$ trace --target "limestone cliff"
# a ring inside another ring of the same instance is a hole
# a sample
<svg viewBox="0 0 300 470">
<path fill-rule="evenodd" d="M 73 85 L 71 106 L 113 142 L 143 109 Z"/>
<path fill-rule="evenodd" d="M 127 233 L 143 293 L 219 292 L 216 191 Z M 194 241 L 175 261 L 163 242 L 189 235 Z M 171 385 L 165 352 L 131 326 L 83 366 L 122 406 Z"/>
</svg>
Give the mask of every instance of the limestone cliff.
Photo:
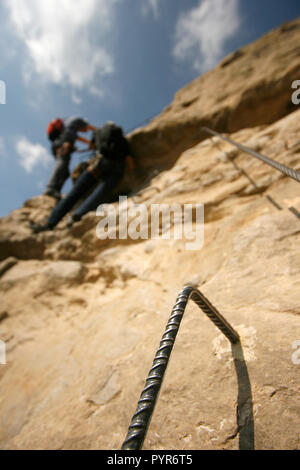
<svg viewBox="0 0 300 470">
<path fill-rule="evenodd" d="M 199 126 L 203 124 L 229 134 L 234 139 L 295 169 L 300 169 L 300 109 L 291 103 L 291 83 L 300 78 L 299 40 L 300 24 L 298 20 L 282 27 L 225 59 L 218 67 L 178 92 L 173 103 L 146 127 L 135 131 L 130 138 L 138 163 L 136 179 L 157 167 L 160 171 L 145 189 L 128 199 L 129 204 L 190 204 L 203 203 L 205 208 L 205 239 L 202 249 L 188 252 L 183 240 L 99 240 L 95 232 L 99 218 L 92 212 L 70 230 L 63 220 L 56 230 L 33 236 L 28 226 L 29 221 L 43 221 L 53 206 L 52 199 L 42 196 L 32 199 L 0 222 L 0 337 L 7 345 L 7 365 L 0 365 L 0 444 L 2 449 L 119 449 L 122 443 L 176 297 L 186 282 L 194 282 L 240 335 L 242 351 L 232 351 L 228 342 L 195 305 L 188 304 L 145 443 L 144 449 L 230 449 L 247 448 L 266 449 L 299 449 L 299 355 L 294 345 L 299 341 L 300 221 L 288 209 L 291 205 L 300 211 L 299 184 L 219 139 L 199 134 Z M 278 211 L 267 198 L 271 196 L 283 209 Z M 255 188 L 243 171 L 255 181 Z"/>
<path fill-rule="evenodd" d="M 208 137 L 200 131 L 200 126 L 207 125 L 220 132 L 235 132 L 241 129 L 261 125 L 271 124 L 294 110 L 291 100 L 291 83 L 300 76 L 299 50 L 300 20 L 298 19 L 271 32 L 255 42 L 239 50 L 227 57 L 213 70 L 195 80 L 177 93 L 172 104 L 168 107 L 147 126 L 134 132 L 132 136 L 132 141 L 138 161 L 142 168 L 169 168 L 183 151 Z"/>
</svg>

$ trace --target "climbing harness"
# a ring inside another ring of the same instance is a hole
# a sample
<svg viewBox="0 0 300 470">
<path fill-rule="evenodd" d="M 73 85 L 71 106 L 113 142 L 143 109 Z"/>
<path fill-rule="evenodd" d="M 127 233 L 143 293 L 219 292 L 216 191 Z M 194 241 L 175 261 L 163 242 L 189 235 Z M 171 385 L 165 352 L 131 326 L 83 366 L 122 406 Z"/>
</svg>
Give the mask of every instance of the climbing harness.
<svg viewBox="0 0 300 470">
<path fill-rule="evenodd" d="M 168 363 L 186 306 L 190 298 L 193 300 L 220 330 L 233 345 L 240 341 L 238 334 L 218 311 L 193 284 L 188 284 L 183 289 L 178 296 L 175 306 L 173 308 L 159 347 L 156 354 L 144 388 L 139 399 L 136 411 L 132 418 L 125 441 L 122 446 L 122 450 L 141 450 L 150 422 Z"/>
</svg>

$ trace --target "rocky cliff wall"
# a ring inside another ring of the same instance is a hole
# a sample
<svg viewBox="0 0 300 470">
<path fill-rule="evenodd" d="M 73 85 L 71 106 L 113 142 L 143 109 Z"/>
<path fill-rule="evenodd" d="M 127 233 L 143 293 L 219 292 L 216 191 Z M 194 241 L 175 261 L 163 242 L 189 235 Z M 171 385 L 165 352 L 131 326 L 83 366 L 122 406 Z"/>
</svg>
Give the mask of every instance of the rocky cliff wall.
<svg viewBox="0 0 300 470">
<path fill-rule="evenodd" d="M 7 365 L 0 365 L 0 444 L 3 449 L 119 449 L 122 443 L 175 300 L 185 283 L 193 281 L 241 336 L 241 348 L 232 350 L 228 341 L 194 304 L 188 304 L 144 446 L 148 449 L 299 449 L 299 355 L 296 348 L 299 340 L 300 222 L 288 209 L 291 205 L 300 211 L 299 184 L 219 139 L 202 135 L 194 141 L 191 137 L 201 123 L 228 132 L 232 138 L 300 171 L 300 109 L 291 106 L 291 82 L 300 78 L 299 44 L 300 22 L 296 21 L 275 31 L 225 60 L 213 71 L 197 80 L 178 93 L 173 104 L 148 126 L 135 132 L 131 138 L 144 169 L 159 165 L 169 167 L 155 176 L 145 190 L 128 199 L 131 208 L 143 203 L 148 209 L 154 204 L 204 204 L 204 243 L 201 249 L 187 252 L 185 241 L 172 239 L 99 240 L 95 232 L 99 219 L 94 213 L 88 214 L 70 230 L 63 220 L 56 230 L 33 236 L 28 226 L 30 220 L 43 221 L 53 206 L 52 199 L 42 196 L 32 199 L 0 222 L 0 339 L 6 342 Z M 283 209 L 278 211 L 265 196 L 271 196 Z M 255 188 L 243 171 L 255 181 Z"/>
</svg>

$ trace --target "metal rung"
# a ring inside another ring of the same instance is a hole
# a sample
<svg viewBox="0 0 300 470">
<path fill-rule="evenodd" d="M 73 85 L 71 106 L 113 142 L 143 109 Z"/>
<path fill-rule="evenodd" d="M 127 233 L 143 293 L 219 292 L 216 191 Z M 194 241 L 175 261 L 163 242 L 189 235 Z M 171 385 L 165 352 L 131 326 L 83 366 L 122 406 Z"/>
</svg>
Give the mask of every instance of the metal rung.
<svg viewBox="0 0 300 470">
<path fill-rule="evenodd" d="M 160 345 L 155 357 L 144 388 L 141 394 L 136 410 L 129 427 L 127 436 L 122 446 L 122 450 L 141 450 L 150 422 L 168 363 L 188 300 L 191 298 L 213 322 L 229 340 L 233 344 L 239 343 L 239 335 L 211 303 L 205 297 L 201 292 L 192 285 L 187 285 L 180 293 L 174 306 L 161 341 Z"/>
</svg>

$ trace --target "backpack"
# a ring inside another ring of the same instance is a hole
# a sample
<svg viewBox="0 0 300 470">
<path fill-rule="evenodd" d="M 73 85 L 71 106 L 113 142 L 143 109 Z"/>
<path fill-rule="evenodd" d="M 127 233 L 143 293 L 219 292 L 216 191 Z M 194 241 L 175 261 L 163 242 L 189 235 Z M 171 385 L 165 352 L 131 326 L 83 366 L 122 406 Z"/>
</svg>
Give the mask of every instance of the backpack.
<svg viewBox="0 0 300 470">
<path fill-rule="evenodd" d="M 129 154 L 129 146 L 127 141 L 124 135 L 121 127 L 112 122 L 107 122 L 102 128 L 95 131 L 94 136 L 95 145 L 97 150 L 105 157 L 111 159 L 115 159 L 125 157 Z"/>
<path fill-rule="evenodd" d="M 94 145 L 97 151 L 101 154 L 91 158 L 86 162 L 82 162 L 76 166 L 72 174 L 73 185 L 84 170 L 88 169 L 98 180 L 100 176 L 96 174 L 99 161 L 99 158 L 102 158 L 101 155 L 108 159 L 113 159 L 118 160 L 118 158 L 126 158 L 126 165 L 129 170 L 133 171 L 135 166 L 133 159 L 130 155 L 130 151 L 129 144 L 126 138 L 123 134 L 123 129 L 112 122 L 108 122 L 100 129 L 94 130 L 91 141 Z"/>
</svg>

